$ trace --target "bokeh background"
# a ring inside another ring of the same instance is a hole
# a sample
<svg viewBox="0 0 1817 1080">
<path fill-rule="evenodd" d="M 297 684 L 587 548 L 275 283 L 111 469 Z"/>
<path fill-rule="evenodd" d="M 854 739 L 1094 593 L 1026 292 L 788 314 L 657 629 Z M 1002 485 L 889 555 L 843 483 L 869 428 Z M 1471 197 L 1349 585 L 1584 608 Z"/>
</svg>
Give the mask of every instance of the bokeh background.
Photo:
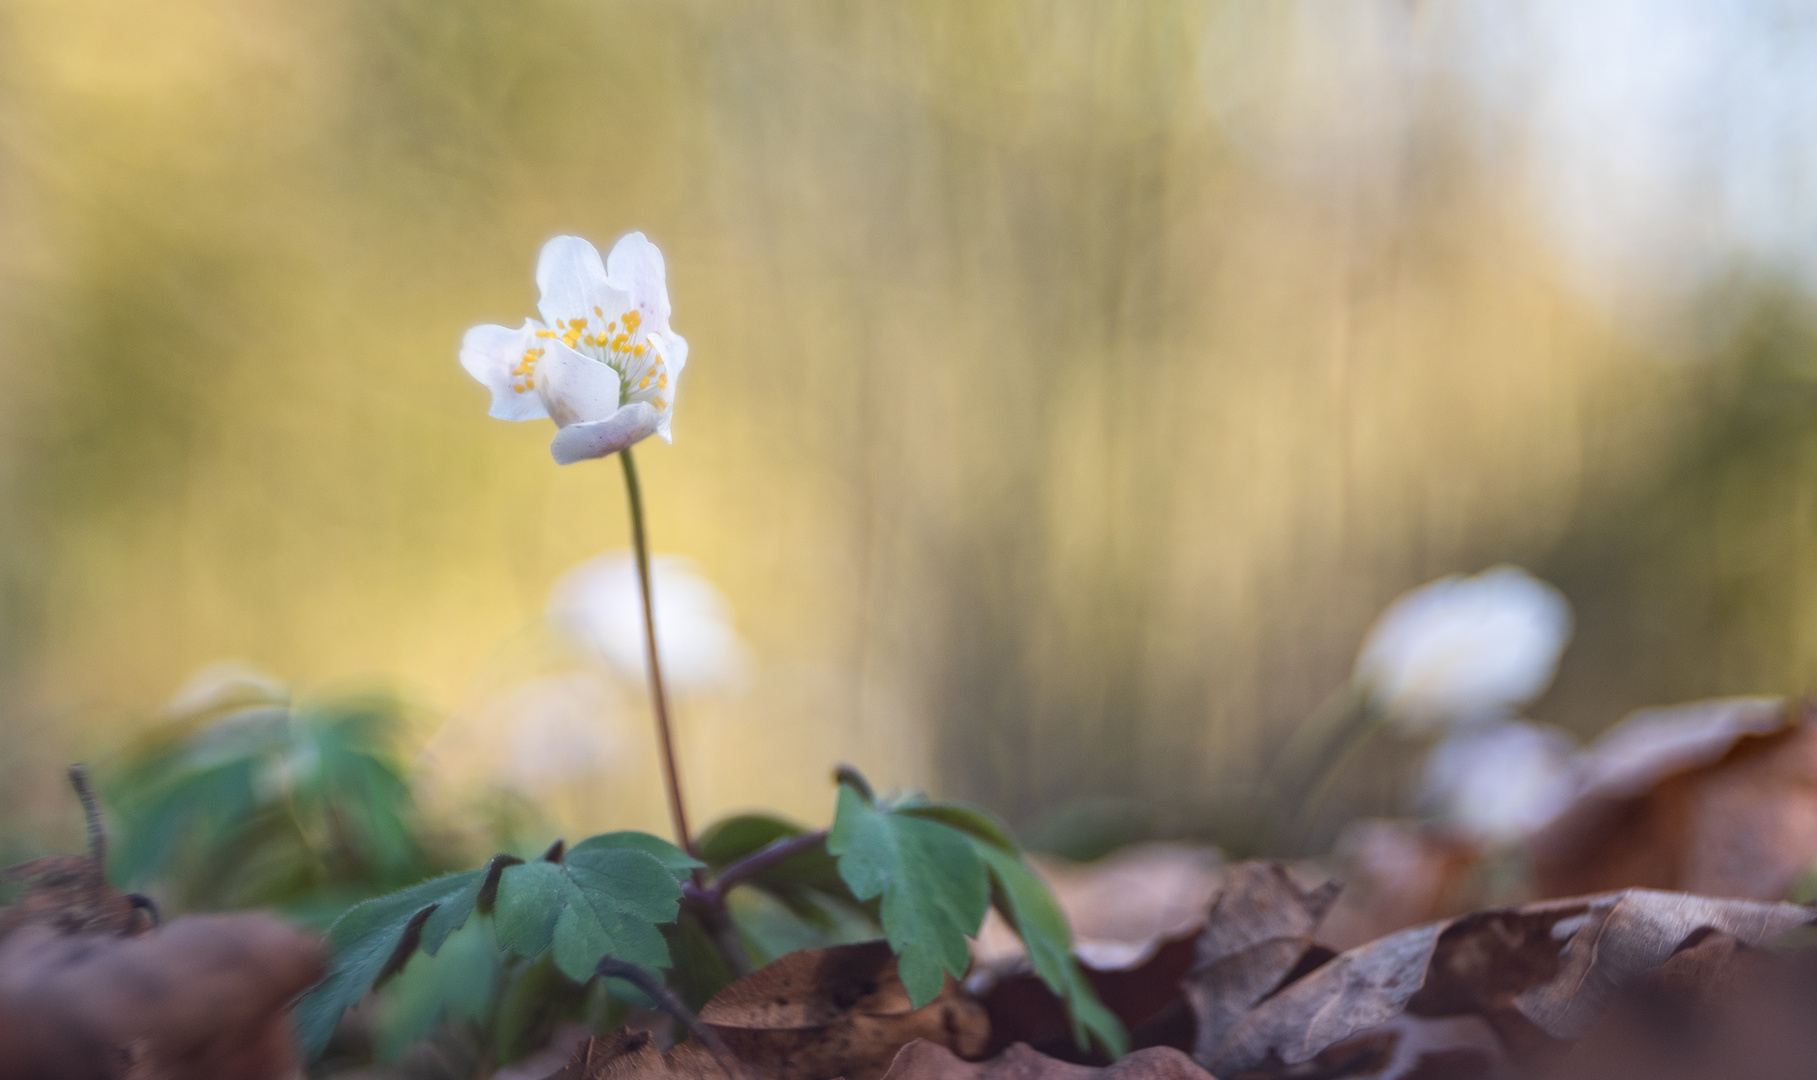
<svg viewBox="0 0 1817 1080">
<path fill-rule="evenodd" d="M 1027 829 L 1085 799 L 1127 800 L 1163 831 L 1213 836 L 1251 800 L 1259 763 L 1348 673 L 1362 632 L 1387 600 L 1429 578 L 1511 560 L 1560 585 L 1577 609 L 1577 636 L 1537 717 L 1591 734 L 1634 706 L 1733 692 L 1804 692 L 1817 665 L 1817 11 L 1789 0 L 1377 0 L 811 3 L 798 0 L 319 0 L 0 0 L 0 810 L 12 830 L 75 833 L 59 767 L 120 745 L 200 666 L 231 657 L 304 688 L 387 684 L 420 706 L 411 746 L 442 748 L 513 723 L 511 687 L 550 669 L 543 612 L 551 583 L 578 561 L 627 544 L 623 492 L 612 462 L 553 467 L 546 425 L 495 422 L 454 356 L 465 328 L 531 313 L 535 252 L 549 235 L 647 233 L 666 253 L 677 328 L 693 345 L 672 445 L 641 448 L 655 547 L 690 558 L 728 597 L 752 661 L 739 685 L 681 702 L 685 773 L 698 816 L 758 804 L 824 821 L 833 761 L 992 807 Z M 663 827 L 642 700 L 631 686 L 596 703 L 611 775 L 548 811 L 583 825 Z"/>
</svg>

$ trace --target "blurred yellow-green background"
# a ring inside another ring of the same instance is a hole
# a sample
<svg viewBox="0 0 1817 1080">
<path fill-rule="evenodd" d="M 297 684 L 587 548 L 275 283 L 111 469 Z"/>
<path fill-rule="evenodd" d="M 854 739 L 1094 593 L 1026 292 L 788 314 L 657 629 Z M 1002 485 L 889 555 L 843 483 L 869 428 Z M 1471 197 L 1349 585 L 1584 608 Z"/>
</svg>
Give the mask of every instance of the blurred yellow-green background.
<svg viewBox="0 0 1817 1080">
<path fill-rule="evenodd" d="M 1537 717 L 1592 733 L 1630 707 L 1727 692 L 1802 692 L 1817 669 L 1817 95 L 1808 87 L 1817 18 L 1787 3 L 1222 2 L 429 0 L 0 0 L 0 730 L 7 815 L 63 823 L 60 764 L 119 745 L 203 664 L 237 658 L 304 688 L 387 682 L 424 706 L 417 746 L 513 722 L 498 695 L 552 664 L 541 628 L 550 585 L 574 563 L 628 543 L 623 491 L 613 462 L 552 466 L 548 425 L 497 422 L 454 358 L 465 328 L 531 314 L 535 252 L 550 235 L 647 233 L 666 254 L 676 329 L 692 343 L 672 446 L 641 446 L 655 548 L 689 557 L 727 596 L 752 660 L 738 687 L 682 700 L 683 766 L 699 817 L 757 803 L 823 821 L 833 761 L 991 806 L 1024 827 L 1082 797 L 1139 799 L 1173 832 L 1209 831 L 1251 795 L 1258 763 L 1349 671 L 1362 630 L 1393 595 L 1439 575 L 1511 560 L 1560 585 L 1577 609 L 1577 636 Z M 633 686 L 598 706 L 622 768 L 552 813 L 589 825 L 663 827 L 644 707 Z"/>
</svg>

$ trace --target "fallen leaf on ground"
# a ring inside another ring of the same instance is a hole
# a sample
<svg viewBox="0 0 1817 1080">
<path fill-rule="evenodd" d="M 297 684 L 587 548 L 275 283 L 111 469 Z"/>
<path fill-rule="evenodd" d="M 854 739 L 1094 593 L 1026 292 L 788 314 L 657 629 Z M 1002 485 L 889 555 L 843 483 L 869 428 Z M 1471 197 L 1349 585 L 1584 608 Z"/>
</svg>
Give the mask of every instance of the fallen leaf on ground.
<svg viewBox="0 0 1817 1080">
<path fill-rule="evenodd" d="M 111 933 L 65 933 L 46 923 L 28 924 L 0 939 L 0 1080 L 112 1080 L 255 1080 L 296 1075 L 297 1066 L 288 1019 L 288 1004 L 322 974 L 324 961 L 318 940 L 264 913 L 186 917 L 130 938 Z"/>
<path fill-rule="evenodd" d="M 1657 971 L 1646 975 L 1616 995 L 1602 1017 L 1572 1049 L 1551 1080 L 1730 1080 L 1791 1080 L 1809 1077 L 1817 1060 L 1817 1028 L 1810 1023 L 1817 1006 L 1817 952 L 1785 953 L 1745 946 L 1729 936 L 1712 933 L 1673 956 Z"/>
<path fill-rule="evenodd" d="M 1191 1050 L 1194 1028 L 1192 1014 L 1180 992 L 1180 983 L 1195 960 L 1199 930 L 1193 927 L 1181 935 L 1145 944 L 1141 961 L 1130 967 L 1102 969 L 1081 958 L 1083 974 L 1105 1006 L 1125 1025 L 1135 1049 L 1160 1046 Z M 1095 1048 L 1089 1053 L 1076 1045 L 1063 1002 L 1042 983 L 1025 959 L 1013 959 L 975 970 L 964 985 L 984 1006 L 990 1018 L 990 1040 L 986 1053 L 994 1055 L 1017 1043 L 1027 1043 L 1037 1052 L 1069 1062 L 1104 1064 L 1106 1059 Z"/>
<path fill-rule="evenodd" d="M 1291 977 L 1304 962 L 1319 964 L 1332 954 L 1316 947 L 1312 936 L 1338 896 L 1340 886 L 1331 880 L 1311 889 L 1303 889 L 1281 864 L 1255 861 L 1240 864 L 1229 871 L 1224 889 L 1214 900 L 1197 945 L 1196 963 L 1181 986 L 1197 1021 L 1194 1055 L 1201 1061 L 1209 1061 L 1243 1017 Z"/>
<path fill-rule="evenodd" d="M 1100 1067 L 1070 1063 L 1047 1057 L 1020 1043 L 997 1056 L 981 1062 L 965 1061 L 944 1046 L 919 1039 L 900 1049 L 884 1080 L 1214 1080 L 1187 1055 L 1173 1048 L 1159 1047 L 1134 1051 L 1112 1064 Z"/>
<path fill-rule="evenodd" d="M 1512 1059 L 1523 1064 L 1547 1057 L 1588 1028 L 1617 987 L 1663 964 L 1683 942 L 1711 929 L 1753 945 L 1817 918 L 1811 910 L 1788 904 L 1765 904 L 1637 889 L 1483 912 L 1398 933 L 1341 954 L 1286 985 L 1241 1018 L 1215 1047 L 1202 1039 L 1194 1058 L 1220 1075 L 1305 1076 L 1293 1069 L 1406 1013 L 1431 1018 L 1479 1015 L 1493 1027 Z M 1369 1075 L 1327 1071 L 1318 1075 Z"/>
<path fill-rule="evenodd" d="M 1614 727 L 1585 752 L 1584 785 L 1569 809 L 1531 839 L 1529 847 L 1540 895 L 1557 896 L 1630 887 L 1673 889 L 1705 895 L 1769 900 L 1784 897 L 1817 855 L 1817 720 L 1807 709 L 1789 710 L 1779 699 L 1739 698 L 1638 712 Z"/>
<path fill-rule="evenodd" d="M 608 1036 L 591 1038 L 580 1043 L 564 1068 L 548 1076 L 546 1080 L 733 1080 L 711 1053 L 697 1043 L 683 1043 L 664 1053 L 649 1032 L 622 1029 Z M 765 1080 L 747 1069 L 742 1080 Z"/>
<path fill-rule="evenodd" d="M 771 1080 L 872 1080 L 885 1074 L 900 1047 L 920 1037 L 941 1044 L 965 1056 L 976 1056 L 986 1048 L 990 1025 L 984 1009 L 949 980 L 932 1002 L 916 1010 L 898 974 L 897 961 L 884 941 L 790 953 L 724 989 L 701 1009 L 699 1020 L 720 1035 L 739 1059 Z"/>
</svg>

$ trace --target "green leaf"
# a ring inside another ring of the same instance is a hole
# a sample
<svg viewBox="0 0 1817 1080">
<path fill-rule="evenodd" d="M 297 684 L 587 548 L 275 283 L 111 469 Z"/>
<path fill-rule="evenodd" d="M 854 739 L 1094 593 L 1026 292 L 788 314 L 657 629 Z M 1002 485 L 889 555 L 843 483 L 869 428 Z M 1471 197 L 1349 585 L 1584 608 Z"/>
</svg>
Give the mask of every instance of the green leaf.
<svg viewBox="0 0 1817 1080">
<path fill-rule="evenodd" d="M 779 817 L 751 812 L 726 818 L 707 827 L 695 840 L 695 847 L 707 864 L 716 871 L 779 840 L 798 835 L 806 831 L 803 827 Z"/>
<path fill-rule="evenodd" d="M 378 1057 L 383 1063 L 395 1060 L 411 1045 L 441 1024 L 474 1022 L 486 1017 L 493 1008 L 498 994 L 501 957 L 486 920 L 469 920 L 468 924 L 451 934 L 437 954 L 416 959 L 383 987 L 373 1033 Z"/>
<path fill-rule="evenodd" d="M 687 880 L 693 870 L 706 865 L 673 844 L 647 833 L 632 831 L 620 831 L 593 836 L 580 842 L 570 849 L 567 857 L 570 861 L 577 853 L 614 848 L 641 851 L 654 857 L 679 882 Z"/>
<path fill-rule="evenodd" d="M 295 1012 L 296 1033 L 307 1057 L 313 1058 L 325 1047 L 344 1010 L 357 1002 L 378 980 L 401 969 L 418 946 L 432 957 L 452 932 L 461 927 L 472 913 L 489 878 L 494 880 L 509 856 L 497 856 L 484 868 L 439 877 L 354 906 L 335 922 L 328 933 L 333 959 L 329 976 L 298 1003 Z"/>
<path fill-rule="evenodd" d="M 899 973 L 915 1008 L 926 1004 L 940 993 L 946 973 L 962 978 L 971 962 L 967 937 L 977 933 L 990 900 L 985 865 L 967 836 L 938 821 L 877 809 L 850 785 L 840 785 L 836 817 L 827 848 L 838 860 L 838 872 L 860 901 L 882 896 L 881 919 L 887 940 L 899 959 Z"/>
<path fill-rule="evenodd" d="M 899 805 L 895 808 L 897 813 L 940 822 L 968 835 L 1007 852 L 1018 853 L 1020 849 L 1005 827 L 985 811 L 959 804 L 941 803 L 929 803 L 920 805 Z"/>
<path fill-rule="evenodd" d="M 1120 1020 L 1103 1005 L 1081 970 L 1072 952 L 1072 936 L 1066 917 L 1046 886 L 1013 848 L 1009 850 L 974 836 L 973 847 L 990 870 L 995 905 L 1023 940 L 1036 974 L 1065 1004 L 1072 1024 L 1074 1040 L 1084 1050 L 1090 1035 L 1115 1058 L 1128 1051 L 1128 1036 Z"/>
<path fill-rule="evenodd" d="M 497 939 L 501 945 L 531 959 L 552 947 L 555 964 L 562 973 L 579 982 L 589 980 L 600 957 L 611 955 L 646 967 L 667 969 L 671 959 L 658 925 L 676 920 L 681 893 L 678 877 L 694 860 L 670 857 L 667 864 L 639 841 L 633 847 L 623 834 L 609 834 L 578 843 L 560 863 L 534 862 L 509 867 L 501 876 L 495 913 Z"/>
</svg>

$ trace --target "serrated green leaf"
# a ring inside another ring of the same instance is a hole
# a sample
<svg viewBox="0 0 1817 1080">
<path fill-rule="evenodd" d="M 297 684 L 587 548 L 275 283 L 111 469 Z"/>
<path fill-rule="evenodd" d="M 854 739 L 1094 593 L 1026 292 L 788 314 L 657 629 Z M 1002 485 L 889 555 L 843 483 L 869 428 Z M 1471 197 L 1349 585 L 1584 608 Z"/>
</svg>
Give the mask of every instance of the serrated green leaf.
<svg viewBox="0 0 1817 1080">
<path fill-rule="evenodd" d="M 675 845 L 650 834 L 636 831 L 619 831 L 594 836 L 580 842 L 568 853 L 568 859 L 572 859 L 576 853 L 595 850 L 622 849 L 641 851 L 654 857 L 678 882 L 687 880 L 693 870 L 705 865 Z"/>
<path fill-rule="evenodd" d="M 556 967 L 570 978 L 583 982 L 590 978 L 599 959 L 608 954 L 645 967 L 668 968 L 671 958 L 657 925 L 675 921 L 682 892 L 675 871 L 642 847 L 593 842 L 597 837 L 576 845 L 561 863 L 533 862 L 507 868 L 501 877 L 495 916 L 499 944 L 529 958 L 552 948 Z"/>
<path fill-rule="evenodd" d="M 486 920 L 472 920 L 450 935 L 436 955 L 416 958 L 381 991 L 375 1025 L 375 1046 L 380 1062 L 393 1061 L 411 1045 L 442 1023 L 463 1023 L 481 1019 L 493 1008 L 499 989 L 501 957 Z"/>
<path fill-rule="evenodd" d="M 323 1049 L 345 1009 L 359 1001 L 392 962 L 408 958 L 406 935 L 416 928 L 416 946 L 433 956 L 450 934 L 464 924 L 474 908 L 490 867 L 447 875 L 353 906 L 334 923 L 328 934 L 333 959 L 329 976 L 298 1003 L 294 1013 L 297 1036 L 307 1058 L 313 1058 Z"/>
<path fill-rule="evenodd" d="M 946 974 L 963 977 L 971 961 L 966 937 L 977 933 L 989 903 L 989 887 L 985 864 L 966 835 L 938 821 L 880 810 L 849 785 L 840 786 L 836 816 L 827 847 L 838 859 L 838 872 L 860 901 L 882 896 L 881 919 L 886 938 L 899 959 L 899 974 L 915 1008 L 926 1004 L 939 994 Z"/>
<path fill-rule="evenodd" d="M 1044 883 L 1017 852 L 973 836 L 973 847 L 989 869 L 996 906 L 1022 939 L 1037 975 L 1066 1004 L 1075 1042 L 1084 1050 L 1090 1036 L 1116 1058 L 1128 1051 L 1128 1036 L 1120 1020 L 1103 1005 L 1082 972 L 1072 951 L 1072 936 L 1066 917 Z"/>
</svg>

